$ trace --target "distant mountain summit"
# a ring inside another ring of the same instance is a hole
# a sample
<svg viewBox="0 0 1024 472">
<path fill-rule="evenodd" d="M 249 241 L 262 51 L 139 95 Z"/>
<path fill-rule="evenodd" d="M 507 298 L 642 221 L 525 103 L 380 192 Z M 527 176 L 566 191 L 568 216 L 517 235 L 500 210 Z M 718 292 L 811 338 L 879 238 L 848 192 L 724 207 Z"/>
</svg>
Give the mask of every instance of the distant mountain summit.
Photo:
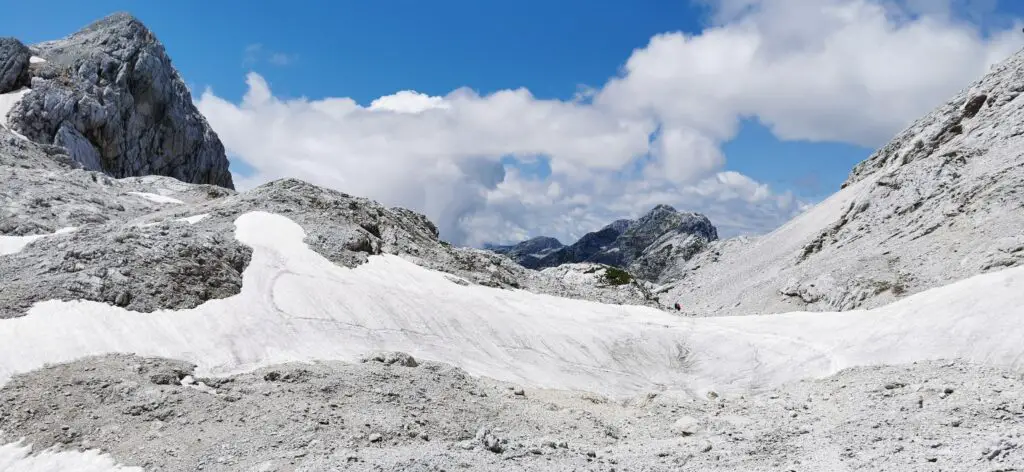
<svg viewBox="0 0 1024 472">
<path fill-rule="evenodd" d="M 525 267 L 539 269 L 574 263 L 596 263 L 626 269 L 639 278 L 654 281 L 661 280 L 666 272 L 671 272 L 675 262 L 687 260 L 706 246 L 710 242 L 718 239 L 717 230 L 706 216 L 698 213 L 680 212 L 668 205 L 658 205 L 636 220 L 618 220 L 594 232 L 588 233 L 569 246 L 544 246 L 544 251 L 537 251 L 539 241 L 558 241 L 551 238 L 535 238 L 516 245 L 490 248 L 496 252 L 507 255 Z"/>
<path fill-rule="evenodd" d="M 149 175 L 169 176 L 188 183 L 211 184 L 232 189 L 233 185 L 223 144 L 194 105 L 190 92 L 171 62 L 163 46 L 146 26 L 129 14 L 119 13 L 102 19 L 63 39 L 45 42 L 27 48 L 14 38 L 0 39 L 0 94 L 19 93 L 9 110 L 0 109 L 7 127 L 20 135 L 40 144 L 53 144 L 67 149 L 69 157 L 82 168 L 102 172 L 116 178 Z"/>
<path fill-rule="evenodd" d="M 532 238 L 514 245 L 485 245 L 484 249 L 500 254 L 505 255 L 522 265 L 529 266 L 531 260 L 540 259 L 547 255 L 564 247 L 564 246 L 558 239 L 549 237 L 541 236 Z"/>
</svg>

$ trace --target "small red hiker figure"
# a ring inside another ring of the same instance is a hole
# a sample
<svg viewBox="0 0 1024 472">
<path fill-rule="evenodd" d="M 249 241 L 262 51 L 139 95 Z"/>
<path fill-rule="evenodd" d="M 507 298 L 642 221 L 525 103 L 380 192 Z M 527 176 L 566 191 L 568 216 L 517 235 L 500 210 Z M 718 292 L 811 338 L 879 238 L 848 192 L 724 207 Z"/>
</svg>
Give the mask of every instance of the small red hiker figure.
<svg viewBox="0 0 1024 472">
<path fill-rule="evenodd" d="M 681 310 L 681 306 L 680 303 L 676 302 L 674 306 L 677 311 L 679 311 Z"/>
</svg>

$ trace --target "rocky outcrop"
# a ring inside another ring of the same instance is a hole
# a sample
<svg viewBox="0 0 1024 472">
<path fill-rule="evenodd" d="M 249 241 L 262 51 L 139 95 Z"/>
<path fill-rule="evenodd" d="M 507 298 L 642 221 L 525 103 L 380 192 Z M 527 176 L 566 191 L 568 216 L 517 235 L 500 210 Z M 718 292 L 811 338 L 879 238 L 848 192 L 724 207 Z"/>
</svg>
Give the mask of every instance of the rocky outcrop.
<svg viewBox="0 0 1024 472">
<path fill-rule="evenodd" d="M 733 244 L 713 260 L 701 254 L 682 269 L 680 282 L 668 293 L 696 310 L 716 314 L 740 314 L 814 310 L 845 310 L 875 307 L 918 292 L 978 274 L 1024 264 L 1024 118 L 1024 51 L 991 69 L 990 73 L 914 123 L 854 169 L 841 191 L 774 232 L 744 244 Z"/>
<path fill-rule="evenodd" d="M 31 55 L 29 50 L 26 46 L 16 39 L 12 38 L 0 38 L 0 94 L 2 94 L 14 91 L 28 84 L 28 68 Z"/>
<path fill-rule="evenodd" d="M 586 234 L 575 243 L 553 251 L 542 257 L 511 257 L 527 268 L 540 269 L 584 262 L 626 269 L 634 276 L 651 281 L 661 281 L 678 272 L 679 266 L 701 251 L 710 242 L 718 239 L 717 230 L 706 216 L 696 213 L 679 212 L 669 205 L 658 205 L 636 220 L 618 220 L 598 231 Z M 495 252 L 510 254 L 499 248 Z"/>
<path fill-rule="evenodd" d="M 37 44 L 30 51 L 41 59 L 28 64 L 27 49 L 19 51 L 15 62 L 3 59 L 9 41 L 0 44 L 0 71 L 6 71 L 6 64 L 22 65 L 27 75 L 17 80 L 32 88 L 9 112 L 9 128 L 36 142 L 66 147 L 70 158 L 83 168 L 103 172 L 114 177 L 161 175 L 173 177 L 184 182 L 216 185 L 228 188 L 233 186 L 223 145 L 194 105 L 189 90 L 173 66 L 161 43 L 141 22 L 126 14 L 116 14 L 97 22 L 64 39 Z"/>
</svg>

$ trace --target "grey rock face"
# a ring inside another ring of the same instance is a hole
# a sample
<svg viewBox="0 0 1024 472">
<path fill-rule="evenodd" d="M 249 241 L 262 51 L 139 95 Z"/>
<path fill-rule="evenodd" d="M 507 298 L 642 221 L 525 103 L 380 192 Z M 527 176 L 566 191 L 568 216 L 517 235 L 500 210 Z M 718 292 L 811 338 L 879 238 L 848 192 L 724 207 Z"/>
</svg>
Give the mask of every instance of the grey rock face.
<svg viewBox="0 0 1024 472">
<path fill-rule="evenodd" d="M 29 49 L 17 39 L 11 38 L 0 38 L 0 94 L 7 93 L 18 89 L 28 84 L 28 70 L 29 60 L 31 56 Z"/>
<path fill-rule="evenodd" d="M 12 129 L 39 143 L 54 144 L 66 147 L 72 160 L 91 170 L 98 170 L 115 177 L 154 175 L 170 176 L 185 182 L 216 185 L 228 188 L 233 186 L 223 145 L 193 104 L 190 92 L 174 68 L 162 45 L 142 23 L 127 14 L 114 14 L 64 39 L 35 45 L 31 50 L 46 61 L 28 66 L 30 90 L 9 113 L 9 124 Z"/>
</svg>

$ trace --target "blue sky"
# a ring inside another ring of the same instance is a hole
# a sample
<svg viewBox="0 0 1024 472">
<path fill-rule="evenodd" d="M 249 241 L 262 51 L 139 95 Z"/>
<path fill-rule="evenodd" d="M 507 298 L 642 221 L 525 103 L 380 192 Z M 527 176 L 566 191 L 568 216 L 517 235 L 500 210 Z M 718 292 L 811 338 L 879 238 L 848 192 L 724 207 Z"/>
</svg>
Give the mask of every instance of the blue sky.
<svg viewBox="0 0 1024 472">
<path fill-rule="evenodd" d="M 272 2 L 206 1 L 153 2 L 129 1 L 81 2 L 16 2 L 5 6 L 0 31 L 29 43 L 62 37 L 113 11 L 128 11 L 141 19 L 158 35 L 197 97 L 209 87 L 219 100 L 240 106 L 247 91 L 246 72 L 254 71 L 269 85 L 275 100 L 350 98 L 364 107 L 377 99 L 406 89 L 441 98 L 460 87 L 469 87 L 483 97 L 504 90 L 526 88 L 535 100 L 571 101 L 581 87 L 600 89 L 612 78 L 625 75 L 624 64 L 659 34 L 677 32 L 699 36 L 710 28 L 756 22 L 764 35 L 772 34 L 770 8 L 783 9 L 802 0 L 729 0 L 701 1 L 637 0 L 628 2 L 523 0 L 516 2 L 394 0 L 390 1 Z M 817 116 L 789 118 L 774 105 L 735 103 L 737 129 L 720 133 L 721 123 L 709 124 L 707 134 L 725 158 L 723 163 L 707 167 L 717 173 L 736 172 L 770 188 L 773 195 L 791 195 L 800 202 L 813 203 L 837 190 L 852 166 L 905 123 L 936 105 L 980 74 L 972 70 L 935 86 L 927 96 L 898 110 L 897 117 L 883 123 L 856 123 L 864 132 L 844 134 L 845 123 L 872 119 L 853 113 L 835 116 L 834 132 L 800 124 Z M 975 27 L 980 48 L 991 34 L 1011 27 L 1024 2 L 906 0 L 909 19 L 930 15 L 945 19 L 950 29 Z M 638 206 L 591 214 L 586 224 L 560 229 L 558 219 L 525 220 L 510 232 L 517 238 L 547 228 L 568 240 L 604 218 L 628 216 L 652 201 L 645 199 Z M 472 224 L 460 212 L 448 232 L 472 244 L 501 234 L 494 217 L 499 213 L 475 216 Z M 499 160 L 505 169 L 544 179 L 550 171 L 548 157 L 525 158 L 510 151 Z M 233 170 L 247 176 L 267 166 L 224 138 L 233 158 Z M 704 195 L 693 186 L 671 190 L 679 209 L 721 208 L 685 195 Z M 739 224 L 735 233 L 765 231 L 792 215 L 792 205 L 760 223 Z M 760 2 L 771 4 L 759 18 L 742 18 L 744 6 Z M 655 103 L 692 100 L 685 88 L 652 99 Z M 418 209 L 435 218 L 453 206 L 448 202 Z M 227 119 L 210 118 L 215 129 L 224 136 L 236 136 L 232 130 L 221 131 Z M 395 203 L 436 198 L 395 193 Z M 492 229 L 470 238 L 475 227 L 489 221 Z M 490 194 L 481 205 L 491 208 L 499 198 Z M 387 201 L 392 194 L 370 192 L 369 196 Z M 504 211 L 529 211 L 503 202 Z M 743 117 L 747 108 L 765 110 Z M 664 189 L 651 193 L 651 199 L 666 193 Z M 773 133 L 773 127 L 796 129 Z M 693 172 L 675 172 L 671 175 L 690 176 Z M 694 89 L 700 99 L 709 93 Z"/>
<path fill-rule="evenodd" d="M 707 5 L 676 0 L 643 0 L 616 2 L 523 0 L 512 4 L 466 0 L 435 2 L 396 0 L 383 2 L 369 1 L 265 3 L 183 1 L 170 8 L 157 2 L 123 1 L 93 2 L 57 2 L 60 6 L 23 1 L 4 8 L 7 15 L 0 22 L 3 33 L 31 43 L 61 37 L 113 11 L 130 11 L 156 32 L 185 78 L 194 89 L 210 86 L 226 98 L 240 99 L 246 89 L 241 77 L 249 67 L 257 68 L 281 96 L 319 98 L 344 94 L 364 104 L 399 90 L 411 89 L 438 96 L 465 85 L 483 93 L 526 86 L 538 98 L 571 99 L 579 85 L 599 86 L 615 73 L 634 48 L 643 47 L 654 34 L 678 30 L 696 32 L 707 25 Z M 788 145 L 780 142 L 754 121 L 745 122 L 739 137 L 727 149 L 729 168 L 813 200 L 835 192 L 853 165 L 870 154 L 871 149 L 840 144 Z M 263 51 L 287 56 L 287 65 L 276 65 L 265 60 L 253 65 L 246 62 L 245 48 L 258 43 Z M 795 177 L 779 170 L 799 166 L 805 171 Z"/>
</svg>

